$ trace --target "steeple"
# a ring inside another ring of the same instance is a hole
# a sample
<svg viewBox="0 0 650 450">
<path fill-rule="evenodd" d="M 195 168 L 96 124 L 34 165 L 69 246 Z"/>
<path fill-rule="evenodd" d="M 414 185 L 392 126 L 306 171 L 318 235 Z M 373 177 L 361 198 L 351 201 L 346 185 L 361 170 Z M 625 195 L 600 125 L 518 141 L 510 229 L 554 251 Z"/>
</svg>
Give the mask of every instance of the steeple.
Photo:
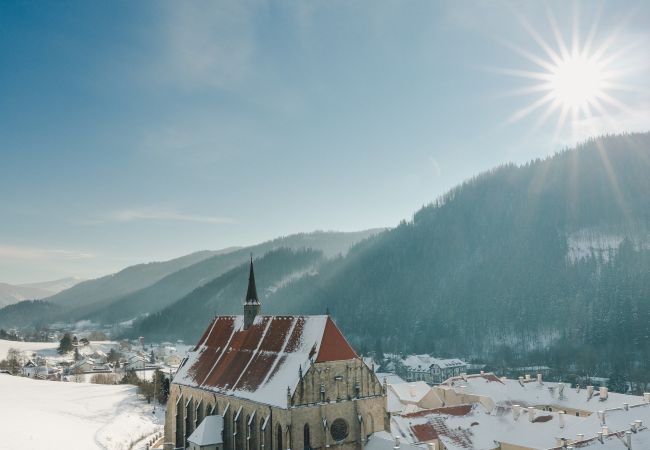
<svg viewBox="0 0 650 450">
<path fill-rule="evenodd" d="M 257 294 L 254 274 L 252 254 L 251 253 L 248 285 L 244 306 L 244 329 L 248 329 L 253 323 L 255 318 L 261 311 L 261 306 Z"/>
<path fill-rule="evenodd" d="M 249 272 L 248 287 L 245 302 L 248 303 L 259 303 L 259 300 L 257 296 L 255 281 L 253 265 L 252 253 L 251 255 Z"/>
</svg>

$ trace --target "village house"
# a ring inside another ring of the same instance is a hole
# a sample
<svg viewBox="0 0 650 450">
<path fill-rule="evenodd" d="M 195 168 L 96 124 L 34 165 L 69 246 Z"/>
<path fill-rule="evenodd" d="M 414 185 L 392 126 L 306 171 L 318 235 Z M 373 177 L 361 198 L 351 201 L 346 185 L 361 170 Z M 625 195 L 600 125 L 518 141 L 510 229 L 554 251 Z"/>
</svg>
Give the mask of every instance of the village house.
<svg viewBox="0 0 650 450">
<path fill-rule="evenodd" d="M 353 350 L 329 316 L 276 316 L 260 315 L 261 307 L 256 290 L 252 259 L 247 292 L 245 299 L 243 316 L 218 316 L 214 318 L 195 347 L 188 354 L 172 381 L 165 422 L 165 449 L 184 448 L 222 448 L 226 450 L 251 450 L 318 449 L 336 446 L 343 450 L 363 449 L 369 436 L 375 432 L 384 430 L 387 425 L 385 388 L 374 373 Z M 219 429 L 206 440 L 204 421 L 209 416 L 217 416 L 222 419 L 211 419 Z"/>
<path fill-rule="evenodd" d="M 410 355 L 402 359 L 401 363 L 404 367 L 406 371 L 405 375 L 407 381 L 423 381 L 429 384 L 438 384 L 452 377 L 457 376 L 467 371 L 467 364 L 459 359 L 448 359 L 436 358 L 426 354 Z"/>
</svg>

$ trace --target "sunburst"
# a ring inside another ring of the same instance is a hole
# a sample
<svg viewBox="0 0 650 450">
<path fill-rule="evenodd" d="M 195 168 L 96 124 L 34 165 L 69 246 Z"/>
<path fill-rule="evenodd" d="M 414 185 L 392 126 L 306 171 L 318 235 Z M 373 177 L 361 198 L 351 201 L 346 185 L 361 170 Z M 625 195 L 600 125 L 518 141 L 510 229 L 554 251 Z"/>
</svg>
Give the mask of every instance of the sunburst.
<svg viewBox="0 0 650 450">
<path fill-rule="evenodd" d="M 625 110 L 626 106 L 614 95 L 615 91 L 629 88 L 622 83 L 622 72 L 619 67 L 621 58 L 629 48 L 621 46 L 617 41 L 617 33 L 613 33 L 597 44 L 598 26 L 598 14 L 584 40 L 580 39 L 580 31 L 576 12 L 571 31 L 571 45 L 568 44 L 553 15 L 550 11 L 547 18 L 555 43 L 550 42 L 542 37 L 528 22 L 521 18 L 521 22 L 539 47 L 537 53 L 523 49 L 510 42 L 504 43 L 535 65 L 535 70 L 502 70 L 502 72 L 532 81 L 528 87 L 511 92 L 518 95 L 538 95 L 531 102 L 512 114 L 507 122 L 515 122 L 535 113 L 539 115 L 534 128 L 539 128 L 556 115 L 556 134 L 568 124 L 574 124 L 596 116 L 609 121 L 616 110 Z"/>
</svg>

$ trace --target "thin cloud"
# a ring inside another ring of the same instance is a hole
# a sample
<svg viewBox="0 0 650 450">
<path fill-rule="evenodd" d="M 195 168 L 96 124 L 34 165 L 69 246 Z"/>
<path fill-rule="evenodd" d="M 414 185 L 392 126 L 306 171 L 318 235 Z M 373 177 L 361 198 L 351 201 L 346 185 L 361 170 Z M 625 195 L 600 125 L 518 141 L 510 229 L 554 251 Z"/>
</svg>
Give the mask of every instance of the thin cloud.
<svg viewBox="0 0 650 450">
<path fill-rule="evenodd" d="M 40 260 L 50 260 L 55 259 L 72 260 L 89 259 L 97 257 L 92 253 L 68 249 L 54 249 L 35 247 L 0 245 L 0 258 L 3 259 Z"/>
<path fill-rule="evenodd" d="M 147 208 L 132 208 L 108 212 L 96 219 L 83 222 L 88 225 L 107 223 L 123 223 L 141 221 L 169 221 L 188 222 L 212 224 L 229 224 L 236 223 L 234 219 L 229 217 L 189 214 L 169 209 Z"/>
<path fill-rule="evenodd" d="M 255 47 L 255 39 L 253 13 L 255 2 L 229 2 L 209 3 L 179 2 L 168 4 L 163 13 L 162 47 L 157 66 L 156 74 L 158 79 L 190 89 L 215 88 L 224 88 L 238 83 L 250 73 Z"/>
</svg>

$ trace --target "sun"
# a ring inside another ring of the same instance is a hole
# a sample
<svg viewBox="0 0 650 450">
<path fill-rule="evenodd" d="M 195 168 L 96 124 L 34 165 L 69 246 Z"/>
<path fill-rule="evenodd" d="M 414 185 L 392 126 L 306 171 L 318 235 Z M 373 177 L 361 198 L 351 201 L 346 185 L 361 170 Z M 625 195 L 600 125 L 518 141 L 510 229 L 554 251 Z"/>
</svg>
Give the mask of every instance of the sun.
<svg viewBox="0 0 650 450">
<path fill-rule="evenodd" d="M 549 89 L 552 93 L 555 101 L 559 102 L 565 107 L 573 110 L 586 108 L 596 103 L 603 95 L 606 86 L 605 74 L 601 63 L 596 58 L 585 55 L 573 55 L 562 60 L 549 72 Z"/>
<path fill-rule="evenodd" d="M 574 18 L 573 28 L 569 30 L 572 37 L 568 45 L 552 13 L 548 11 L 549 30 L 553 33 L 551 39 L 545 39 L 524 19 L 520 17 L 520 22 L 539 47 L 537 52 L 524 49 L 509 41 L 502 42 L 534 64 L 534 69 L 520 70 L 496 69 L 500 72 L 522 78 L 530 82 L 528 86 L 515 90 L 511 93 L 522 96 L 536 96 L 532 101 L 517 111 L 508 119 L 508 123 L 518 121 L 535 113 L 539 114 L 533 127 L 538 128 L 556 116 L 555 135 L 568 123 L 572 125 L 588 122 L 593 118 L 611 121 L 616 111 L 626 109 L 625 105 L 615 97 L 614 91 L 630 89 L 622 81 L 620 66 L 621 59 L 627 49 L 616 41 L 615 33 L 597 42 L 598 30 L 598 19 L 594 21 L 589 32 L 584 39 L 580 39 L 579 21 Z"/>
</svg>

